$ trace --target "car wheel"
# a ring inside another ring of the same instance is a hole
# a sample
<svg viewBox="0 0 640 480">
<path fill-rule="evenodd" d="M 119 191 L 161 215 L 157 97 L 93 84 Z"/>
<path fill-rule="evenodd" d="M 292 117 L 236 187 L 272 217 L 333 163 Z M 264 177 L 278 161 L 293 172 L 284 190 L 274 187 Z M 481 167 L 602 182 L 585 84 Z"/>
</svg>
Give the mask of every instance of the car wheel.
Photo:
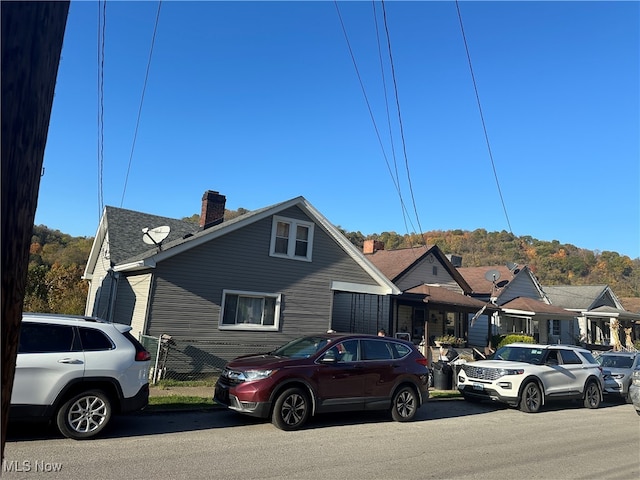
<svg viewBox="0 0 640 480">
<path fill-rule="evenodd" d="M 394 421 L 403 422 L 409 421 L 414 418 L 418 408 L 418 398 L 413 388 L 405 386 L 399 389 L 394 395 L 392 405 L 391 414 Z"/>
<path fill-rule="evenodd" d="M 595 382 L 591 381 L 587 385 L 585 389 L 584 400 L 584 406 L 587 408 L 595 409 L 599 407 L 601 399 L 600 389 Z"/>
<path fill-rule="evenodd" d="M 278 429 L 289 431 L 299 429 L 307 420 L 310 413 L 310 402 L 306 393 L 301 388 L 291 388 L 284 391 L 277 399 L 275 403 L 272 415 L 272 422 Z"/>
<path fill-rule="evenodd" d="M 629 384 L 626 389 L 626 393 L 624 395 L 624 400 L 626 404 L 631 404 L 632 402 L 631 396 L 629 391 L 630 387 L 630 384 Z"/>
<path fill-rule="evenodd" d="M 79 440 L 93 437 L 103 430 L 109 422 L 112 414 L 112 410 L 111 403 L 107 395 L 103 391 L 97 390 L 93 390 L 80 393 L 67 400 L 59 409 L 56 416 L 56 424 L 61 433 L 66 437 Z"/>
<path fill-rule="evenodd" d="M 531 381 L 525 385 L 522 391 L 520 402 L 520 410 L 524 412 L 531 413 L 535 413 L 539 411 L 542 405 L 542 393 L 539 386 L 536 382 Z"/>
</svg>

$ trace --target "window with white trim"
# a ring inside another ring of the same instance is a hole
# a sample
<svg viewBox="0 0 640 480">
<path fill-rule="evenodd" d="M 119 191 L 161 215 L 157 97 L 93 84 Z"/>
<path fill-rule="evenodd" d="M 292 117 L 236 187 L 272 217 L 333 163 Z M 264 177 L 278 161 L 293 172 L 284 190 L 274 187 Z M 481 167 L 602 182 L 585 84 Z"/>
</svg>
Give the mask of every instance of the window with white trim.
<svg viewBox="0 0 640 480">
<path fill-rule="evenodd" d="M 560 320 L 554 319 L 549 321 L 549 332 L 551 335 L 558 336 L 558 338 L 561 334 L 561 327 Z"/>
<path fill-rule="evenodd" d="M 255 292 L 251 292 L 224 290 L 219 325 L 220 330 L 260 330 L 277 331 L 279 327 L 280 303 L 281 295 Z"/>
<path fill-rule="evenodd" d="M 314 229 L 314 223 L 288 218 L 273 216 L 272 233 L 270 251 L 270 255 L 280 257 L 307 261 L 311 261 Z"/>
</svg>

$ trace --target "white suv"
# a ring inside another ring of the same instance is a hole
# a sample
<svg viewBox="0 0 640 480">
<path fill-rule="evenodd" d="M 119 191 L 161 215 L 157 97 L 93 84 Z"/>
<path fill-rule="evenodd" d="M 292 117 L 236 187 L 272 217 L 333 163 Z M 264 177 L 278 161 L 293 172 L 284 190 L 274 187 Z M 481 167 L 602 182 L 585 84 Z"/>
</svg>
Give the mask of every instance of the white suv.
<svg viewBox="0 0 640 480">
<path fill-rule="evenodd" d="M 23 314 L 21 330 L 9 416 L 13 420 L 54 420 L 59 430 L 64 436 L 75 439 L 86 439 L 94 436 L 104 429 L 113 414 L 140 410 L 148 404 L 149 392 L 148 376 L 150 363 L 150 353 L 129 333 L 131 326 L 105 322 L 97 318 L 46 314 Z"/>
<path fill-rule="evenodd" d="M 495 353 L 492 360 L 483 360 L 464 364 L 457 376 L 457 387 L 465 399 L 470 401 L 489 400 L 504 403 L 530 413 L 537 412 L 549 399 L 581 399 L 585 407 L 597 408 L 602 400 L 603 390 L 603 376 L 601 367 L 589 351 L 580 347 L 560 345 L 544 345 L 521 343 L 514 343 L 499 348 Z"/>
</svg>

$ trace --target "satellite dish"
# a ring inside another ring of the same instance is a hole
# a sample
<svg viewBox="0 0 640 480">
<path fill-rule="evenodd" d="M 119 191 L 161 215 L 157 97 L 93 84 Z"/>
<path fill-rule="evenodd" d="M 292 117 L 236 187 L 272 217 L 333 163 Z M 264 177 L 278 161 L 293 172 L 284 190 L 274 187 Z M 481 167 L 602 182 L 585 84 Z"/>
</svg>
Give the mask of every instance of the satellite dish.
<svg viewBox="0 0 640 480">
<path fill-rule="evenodd" d="M 495 283 L 501 276 L 500 272 L 497 270 L 494 269 L 487 271 L 484 276 L 486 280 Z"/>
<path fill-rule="evenodd" d="M 170 231 L 170 226 L 161 226 L 151 229 L 146 227 L 142 229 L 143 235 L 143 242 L 150 245 L 155 245 L 160 247 L 161 242 L 169 235 Z"/>
</svg>

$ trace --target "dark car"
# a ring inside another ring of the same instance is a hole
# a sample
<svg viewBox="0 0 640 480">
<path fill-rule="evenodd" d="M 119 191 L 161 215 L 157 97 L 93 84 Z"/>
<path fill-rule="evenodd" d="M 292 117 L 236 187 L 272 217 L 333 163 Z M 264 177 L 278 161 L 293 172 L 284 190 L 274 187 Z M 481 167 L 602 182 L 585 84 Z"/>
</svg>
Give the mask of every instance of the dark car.
<svg viewBox="0 0 640 480">
<path fill-rule="evenodd" d="M 362 335 L 320 334 L 299 338 L 270 353 L 239 357 L 227 363 L 215 386 L 214 401 L 240 413 L 261 418 L 270 418 L 275 426 L 283 430 L 294 430 L 299 428 L 313 415 L 330 412 L 373 410 L 389 410 L 395 421 L 408 421 L 413 419 L 418 409 L 429 397 L 427 360 L 412 343 L 394 338 Z"/>
</svg>

